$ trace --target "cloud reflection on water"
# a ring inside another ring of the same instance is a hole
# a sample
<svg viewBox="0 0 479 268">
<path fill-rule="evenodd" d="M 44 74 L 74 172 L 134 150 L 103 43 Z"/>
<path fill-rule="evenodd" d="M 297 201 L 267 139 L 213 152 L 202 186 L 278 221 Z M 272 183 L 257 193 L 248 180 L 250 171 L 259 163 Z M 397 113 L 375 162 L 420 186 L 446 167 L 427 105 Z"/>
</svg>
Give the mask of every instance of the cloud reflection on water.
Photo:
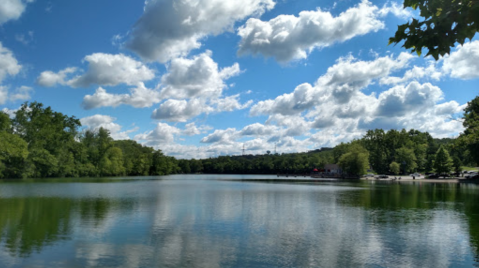
<svg viewBox="0 0 479 268">
<path fill-rule="evenodd" d="M 87 267 L 146 267 L 154 265 L 177 267 L 217 267 L 248 266 L 327 267 L 352 266 L 437 267 L 473 264 L 476 238 L 471 236 L 475 229 L 470 223 L 477 219 L 471 218 L 471 212 L 478 213 L 477 206 L 462 207 L 479 194 L 479 188 L 462 189 L 457 186 L 405 185 L 319 185 L 271 184 L 212 181 L 141 181 L 137 183 L 97 184 L 95 192 L 102 193 L 101 198 L 91 198 L 91 192 L 83 199 L 76 190 L 73 198 L 59 200 L 68 206 L 58 207 L 56 215 L 47 209 L 57 203 L 58 197 L 32 197 L 32 203 L 24 203 L 21 198 L 0 198 L 0 210 L 13 204 L 16 208 L 0 217 L 1 247 L 11 250 L 0 253 L 0 263 L 10 267 L 18 267 L 36 263 L 46 267 L 54 261 Z M 50 213 L 50 223 L 43 226 L 28 225 L 24 228 L 15 229 L 33 209 Z M 58 236 L 45 235 L 51 237 L 49 244 L 41 237 L 34 241 L 35 234 L 51 230 L 51 225 L 69 219 Z M 24 256 L 13 254 L 16 247 L 27 244 L 37 241 Z M 8 236 L 15 233 L 21 244 L 8 243 Z M 60 249 L 66 254 L 52 258 L 45 256 Z"/>
</svg>

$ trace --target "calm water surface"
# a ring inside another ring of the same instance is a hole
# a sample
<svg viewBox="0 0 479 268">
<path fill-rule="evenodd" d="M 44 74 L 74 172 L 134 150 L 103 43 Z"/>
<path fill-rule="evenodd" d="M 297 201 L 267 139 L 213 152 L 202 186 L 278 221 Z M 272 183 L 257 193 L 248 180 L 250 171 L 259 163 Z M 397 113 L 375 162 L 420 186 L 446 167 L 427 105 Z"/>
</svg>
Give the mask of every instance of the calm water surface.
<svg viewBox="0 0 479 268">
<path fill-rule="evenodd" d="M 219 179 L 264 178 L 266 176 L 179 176 L 103 179 L 0 181 L 0 267 L 359 267 L 479 267 L 479 186 L 471 185 L 419 183 L 409 184 L 361 182 L 353 183 L 314 183 L 308 184 L 225 181 Z"/>
</svg>

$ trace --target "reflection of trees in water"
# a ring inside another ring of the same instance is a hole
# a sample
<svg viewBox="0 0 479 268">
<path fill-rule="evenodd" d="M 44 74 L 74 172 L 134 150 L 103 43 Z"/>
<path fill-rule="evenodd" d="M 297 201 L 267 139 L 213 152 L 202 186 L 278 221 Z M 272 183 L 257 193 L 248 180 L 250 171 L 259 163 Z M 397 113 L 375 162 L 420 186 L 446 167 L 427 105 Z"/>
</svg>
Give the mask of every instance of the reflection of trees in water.
<svg viewBox="0 0 479 268">
<path fill-rule="evenodd" d="M 330 185 L 318 186 L 298 186 L 284 187 L 273 184 L 239 184 L 235 187 L 232 183 L 194 184 L 188 189 L 184 182 L 163 186 L 159 192 L 147 198 L 82 198 L 77 199 L 42 197 L 0 199 L 0 243 L 10 255 L 24 257 L 47 246 L 72 237 L 74 232 L 102 234 L 92 241 L 85 239 L 75 244 L 75 257 L 84 261 L 85 266 L 99 267 L 114 263 L 118 266 L 150 266 L 154 263 L 172 267 L 201 265 L 207 267 L 236 266 L 258 266 L 262 265 L 348 267 L 380 264 L 394 266 L 446 266 L 456 260 L 454 256 L 463 256 L 470 254 L 468 245 L 457 250 L 446 249 L 452 245 L 466 245 L 468 241 L 459 243 L 452 236 L 469 237 L 477 256 L 479 245 L 479 231 L 476 225 L 479 220 L 478 187 L 472 186 L 438 184 L 394 185 L 378 184 L 365 187 L 346 187 Z M 117 229 L 125 224 L 124 219 L 135 212 L 148 220 L 133 223 L 123 229 Z M 126 230 L 130 239 L 123 239 Z"/>
<path fill-rule="evenodd" d="M 479 200 L 478 185 L 461 185 L 462 201 L 464 205 L 464 212 L 467 218 L 469 225 L 470 240 L 471 244 L 475 251 L 475 259 L 476 263 L 479 263 Z"/>
<path fill-rule="evenodd" d="M 475 261 L 479 263 L 479 189 L 478 185 L 464 184 L 428 183 L 400 184 L 388 185 L 384 183 L 377 183 L 379 184 L 370 185 L 362 191 L 359 191 L 339 199 L 344 205 L 365 208 L 370 212 L 368 215 L 372 221 L 381 224 L 392 224 L 400 227 L 410 223 L 426 223 L 431 220 L 435 216 L 434 211 L 447 209 L 445 210 L 457 212 L 457 217 L 464 217 L 467 223 L 471 246 L 475 252 Z M 445 233 L 450 230 L 444 230 Z"/>
<path fill-rule="evenodd" d="M 56 241 L 61 240 L 66 238 L 69 231 L 69 225 L 71 217 L 72 201 L 68 199 L 52 198 L 35 198 L 20 198 L 0 199 L 0 228 L 1 232 L 0 241 L 4 243 L 7 251 L 14 256 L 26 257 L 34 251 L 40 252 L 43 246 L 51 244 Z"/>
<path fill-rule="evenodd" d="M 101 198 L 93 198 L 76 200 L 74 199 L 49 197 L 30 197 L 28 198 L 12 198 L 4 199 L 0 198 L 0 242 L 12 256 L 26 257 L 35 251 L 40 252 L 44 246 L 55 244 L 54 243 L 59 241 L 69 239 L 74 215 L 78 210 L 80 213 L 80 217 L 82 221 L 94 222 L 95 226 L 101 225 L 112 206 L 112 200 Z"/>
</svg>

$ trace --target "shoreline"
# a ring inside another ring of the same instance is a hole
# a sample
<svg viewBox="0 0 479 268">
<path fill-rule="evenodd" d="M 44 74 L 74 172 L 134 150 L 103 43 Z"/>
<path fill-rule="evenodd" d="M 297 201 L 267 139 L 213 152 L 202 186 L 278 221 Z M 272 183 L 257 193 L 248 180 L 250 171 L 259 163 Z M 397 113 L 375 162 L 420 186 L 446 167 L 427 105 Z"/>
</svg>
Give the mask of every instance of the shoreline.
<svg viewBox="0 0 479 268">
<path fill-rule="evenodd" d="M 466 179 L 463 177 L 441 178 L 439 178 L 430 179 L 423 177 L 416 178 L 414 179 L 410 176 L 395 176 L 399 178 L 395 181 L 394 176 L 390 176 L 390 177 L 386 179 L 366 178 L 361 178 L 361 180 L 370 181 L 386 181 L 407 182 L 421 182 L 442 183 L 460 183 L 460 180 Z"/>
</svg>

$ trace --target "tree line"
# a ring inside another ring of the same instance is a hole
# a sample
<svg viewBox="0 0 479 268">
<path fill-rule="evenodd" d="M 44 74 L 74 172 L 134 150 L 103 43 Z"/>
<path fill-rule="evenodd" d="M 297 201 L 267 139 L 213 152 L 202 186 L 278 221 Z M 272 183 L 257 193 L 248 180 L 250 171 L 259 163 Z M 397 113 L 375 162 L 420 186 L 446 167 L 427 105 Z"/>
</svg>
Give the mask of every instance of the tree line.
<svg viewBox="0 0 479 268">
<path fill-rule="evenodd" d="M 380 174 L 407 174 L 413 172 L 429 172 L 446 173 L 452 171 L 458 172 L 463 165 L 472 166 L 479 164 L 479 96 L 466 106 L 463 121 L 465 131 L 458 138 L 435 139 L 429 133 L 416 130 L 394 130 L 385 131 L 381 129 L 369 130 L 363 138 L 346 143 L 342 143 L 333 148 L 326 148 L 303 153 L 277 154 L 266 153 L 262 155 L 222 156 L 205 159 L 177 159 L 163 154 L 161 150 L 156 150 L 131 140 L 113 140 L 108 130 L 104 129 L 80 131 L 81 125 L 80 120 L 55 111 L 37 102 L 23 104 L 12 119 L 6 114 L 0 111 L 0 178 L 89 177 L 163 175 L 183 173 L 190 174 L 200 173 L 217 174 L 309 174 L 314 168 L 321 169 L 327 164 L 336 163 L 349 175 L 358 176 L 372 170 Z"/>
<path fill-rule="evenodd" d="M 111 137 L 109 131 L 103 128 L 96 131 L 90 130 L 80 132 L 81 123 L 78 119 L 54 111 L 49 107 L 45 108 L 40 102 L 24 103 L 11 120 L 7 114 L 0 112 L 0 178 L 36 178 L 59 177 L 84 177 L 154 175 L 164 175 L 179 172 L 176 158 L 166 156 L 159 150 L 144 146 L 132 140 L 126 140 L 114 141 Z"/>
</svg>

